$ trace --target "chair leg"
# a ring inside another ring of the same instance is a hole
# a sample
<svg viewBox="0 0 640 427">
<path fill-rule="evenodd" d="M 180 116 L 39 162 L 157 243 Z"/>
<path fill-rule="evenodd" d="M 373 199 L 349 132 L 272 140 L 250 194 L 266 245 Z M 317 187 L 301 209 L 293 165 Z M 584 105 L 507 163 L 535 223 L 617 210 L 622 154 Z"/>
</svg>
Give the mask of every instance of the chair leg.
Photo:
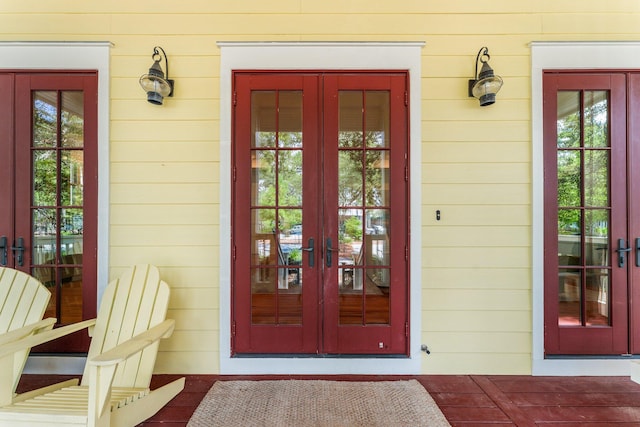
<svg viewBox="0 0 640 427">
<path fill-rule="evenodd" d="M 114 409 L 111 414 L 111 426 L 135 426 L 156 414 L 161 409 L 173 398 L 184 389 L 185 382 L 185 378 L 183 377 L 152 391 L 146 396 L 139 399 L 121 408 Z"/>
</svg>

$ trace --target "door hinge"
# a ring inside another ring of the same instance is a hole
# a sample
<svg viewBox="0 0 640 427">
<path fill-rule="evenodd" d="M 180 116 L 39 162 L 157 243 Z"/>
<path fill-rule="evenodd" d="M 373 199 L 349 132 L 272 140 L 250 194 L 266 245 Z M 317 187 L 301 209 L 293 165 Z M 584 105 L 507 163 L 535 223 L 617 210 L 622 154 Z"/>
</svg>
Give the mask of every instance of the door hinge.
<svg viewBox="0 0 640 427">
<path fill-rule="evenodd" d="M 232 255 L 233 261 L 236 261 L 237 247 L 235 245 L 233 246 Z"/>
<path fill-rule="evenodd" d="M 236 106 L 237 104 L 237 93 L 235 90 L 233 93 L 233 97 L 232 102 L 233 106 Z"/>
<path fill-rule="evenodd" d="M 408 322 L 405 322 L 405 337 L 409 338 L 409 326 Z"/>
<path fill-rule="evenodd" d="M 405 106 L 408 106 L 408 93 L 406 90 L 404 93 L 404 100 Z"/>
<path fill-rule="evenodd" d="M 235 184 L 236 181 L 236 175 L 237 177 L 236 171 L 236 167 L 235 164 L 232 168 L 232 179 Z"/>
<path fill-rule="evenodd" d="M 232 337 L 235 337 L 236 335 L 236 323 L 234 320 L 232 323 L 231 329 L 231 333 Z"/>
<path fill-rule="evenodd" d="M 409 178 L 408 166 L 405 166 L 405 182 L 408 182 Z"/>
<path fill-rule="evenodd" d="M 405 261 L 408 261 L 409 260 L 409 256 L 408 247 L 405 246 Z"/>
</svg>

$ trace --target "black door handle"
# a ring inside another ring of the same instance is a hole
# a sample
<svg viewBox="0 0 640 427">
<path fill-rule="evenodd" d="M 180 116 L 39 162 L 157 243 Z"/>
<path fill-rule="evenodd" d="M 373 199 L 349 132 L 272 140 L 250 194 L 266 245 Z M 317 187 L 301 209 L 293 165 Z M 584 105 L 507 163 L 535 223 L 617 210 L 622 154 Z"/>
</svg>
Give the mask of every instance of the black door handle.
<svg viewBox="0 0 640 427">
<path fill-rule="evenodd" d="M 630 247 L 624 247 L 626 246 L 625 241 L 624 239 L 618 239 L 618 248 L 615 250 L 618 254 L 618 265 L 619 267 L 623 267 L 625 262 L 625 252 L 629 252 L 633 249 Z"/>
<path fill-rule="evenodd" d="M 17 239 L 17 243 L 16 246 L 12 246 L 12 250 L 18 266 L 23 266 L 24 261 L 23 259 L 24 249 L 25 251 L 24 244 L 24 239 L 21 237 Z"/>
<path fill-rule="evenodd" d="M 5 236 L 1 236 L 0 239 L 0 266 L 6 266 L 7 264 L 7 237 Z"/>
<path fill-rule="evenodd" d="M 336 249 L 332 248 L 332 242 L 331 238 L 327 238 L 326 241 L 326 266 L 331 268 L 332 264 L 332 253 L 335 252 L 339 252 L 339 249 Z"/>
<path fill-rule="evenodd" d="M 314 240 L 313 238 L 309 238 L 308 243 L 308 247 L 306 247 L 300 248 L 304 251 L 305 251 L 309 253 L 308 263 L 309 267 L 314 267 Z"/>
<path fill-rule="evenodd" d="M 635 241 L 635 248 L 636 252 L 635 263 L 636 267 L 640 267 L 640 238 L 636 238 Z"/>
</svg>

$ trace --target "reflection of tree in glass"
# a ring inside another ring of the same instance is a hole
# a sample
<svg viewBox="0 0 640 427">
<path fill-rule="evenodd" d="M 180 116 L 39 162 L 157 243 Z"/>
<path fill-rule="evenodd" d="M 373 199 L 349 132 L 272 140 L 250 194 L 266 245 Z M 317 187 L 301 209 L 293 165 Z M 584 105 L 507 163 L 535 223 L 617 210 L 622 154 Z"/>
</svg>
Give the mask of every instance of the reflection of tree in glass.
<svg viewBox="0 0 640 427">
<path fill-rule="evenodd" d="M 362 221 L 357 217 L 353 216 L 345 219 L 344 224 L 344 235 L 349 237 L 351 240 L 345 239 L 345 244 L 353 240 L 357 241 L 361 241 L 363 233 L 362 226 Z"/>
<path fill-rule="evenodd" d="M 33 122 L 33 146 L 39 148 L 32 151 L 33 161 L 33 205 L 43 207 L 54 207 L 60 204 L 64 206 L 81 206 L 83 201 L 82 182 L 83 167 L 82 150 L 60 150 L 61 147 L 82 147 L 84 132 L 84 122 L 81 116 L 65 111 L 60 116 L 60 129 L 58 129 L 57 107 L 41 99 L 36 99 L 34 103 Z M 70 224 L 64 228 L 61 232 L 80 232 L 82 228 L 82 209 L 67 209 Z M 36 219 L 40 223 L 33 225 L 37 229 L 39 225 L 57 223 L 57 213 L 55 209 L 39 209 Z M 58 162 L 60 167 L 58 181 Z M 48 226 L 44 229 L 52 231 Z"/>
<path fill-rule="evenodd" d="M 608 121 L 608 100 L 603 95 L 593 96 L 592 92 L 587 92 L 583 117 L 578 110 L 557 119 L 557 163 L 558 231 L 563 234 L 581 234 L 583 220 L 580 207 L 593 208 L 609 207 L 609 164 Z M 608 231 L 608 211 L 604 209 L 591 210 L 589 221 L 585 220 L 586 233 L 593 235 L 606 235 Z"/>
<path fill-rule="evenodd" d="M 278 228 L 280 232 L 287 230 L 293 225 L 302 223 L 302 214 L 300 208 L 302 204 L 302 150 L 296 149 L 280 149 L 275 147 L 295 147 L 300 146 L 300 135 L 296 132 L 287 132 L 278 134 L 278 140 L 275 132 L 261 132 L 259 138 L 262 146 L 274 148 L 265 150 L 256 150 L 257 165 L 254 170 L 257 194 L 256 196 L 258 205 L 264 207 L 286 207 L 298 209 L 278 209 Z M 276 225 L 275 210 L 268 210 L 265 214 L 271 214 L 273 218 L 262 217 Z M 278 180 L 278 192 L 276 201 L 276 176 Z"/>
<path fill-rule="evenodd" d="M 383 197 L 380 193 L 380 186 L 382 169 L 379 164 L 381 155 L 385 150 L 366 149 L 363 159 L 363 148 L 373 146 L 379 143 L 380 136 L 378 131 L 364 132 L 365 141 L 363 146 L 362 132 L 356 131 L 340 133 L 339 169 L 338 174 L 339 183 L 338 204 L 342 206 L 359 206 L 370 205 L 381 206 Z M 363 181 L 364 174 L 364 195 L 362 186 Z"/>
</svg>

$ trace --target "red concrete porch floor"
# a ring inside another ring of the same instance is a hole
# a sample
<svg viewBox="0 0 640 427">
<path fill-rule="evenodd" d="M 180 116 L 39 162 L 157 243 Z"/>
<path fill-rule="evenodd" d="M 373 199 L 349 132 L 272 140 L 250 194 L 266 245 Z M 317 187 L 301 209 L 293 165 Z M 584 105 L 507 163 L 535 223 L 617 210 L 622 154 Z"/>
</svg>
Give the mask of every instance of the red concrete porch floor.
<svg viewBox="0 0 640 427">
<path fill-rule="evenodd" d="M 304 378 L 370 381 L 414 378 L 418 380 L 430 393 L 452 426 L 520 426 L 569 427 L 640 426 L 640 384 L 634 383 L 627 377 L 551 377 L 460 375 L 390 376 L 277 376 L 238 376 L 188 375 L 185 390 L 152 418 L 142 424 L 143 427 L 176 427 L 185 425 L 206 393 L 216 380 L 247 379 Z M 68 376 L 24 375 L 18 390 L 22 391 L 54 383 L 71 377 Z M 178 375 L 156 375 L 152 382 L 152 389 L 174 379 Z"/>
</svg>

